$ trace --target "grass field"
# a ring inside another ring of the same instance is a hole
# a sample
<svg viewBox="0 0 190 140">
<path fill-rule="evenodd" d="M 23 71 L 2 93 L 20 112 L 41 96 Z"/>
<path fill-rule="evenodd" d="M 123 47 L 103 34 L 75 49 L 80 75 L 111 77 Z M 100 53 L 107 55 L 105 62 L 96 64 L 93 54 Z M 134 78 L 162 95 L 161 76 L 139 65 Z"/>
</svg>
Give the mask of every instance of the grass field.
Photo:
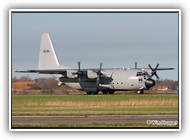
<svg viewBox="0 0 190 140">
<path fill-rule="evenodd" d="M 16 95 L 12 96 L 12 116 L 20 116 L 25 115 L 34 116 L 38 115 L 42 116 L 55 115 L 59 116 L 60 115 L 134 115 L 139 114 L 137 115 L 160 114 L 178 114 L 178 94 L 151 94 L 153 95 L 147 94 L 142 95 L 136 94 L 130 94 L 126 95 L 95 95 L 91 96 L 81 95 L 66 95 L 62 96 L 54 95 Z"/>
</svg>

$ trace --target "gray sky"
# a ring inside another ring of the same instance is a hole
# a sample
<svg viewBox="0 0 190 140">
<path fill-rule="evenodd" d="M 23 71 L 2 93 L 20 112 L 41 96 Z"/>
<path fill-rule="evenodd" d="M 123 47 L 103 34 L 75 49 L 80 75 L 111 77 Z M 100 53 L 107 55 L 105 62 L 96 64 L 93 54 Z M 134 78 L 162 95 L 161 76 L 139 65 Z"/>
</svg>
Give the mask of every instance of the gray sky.
<svg viewBox="0 0 190 140">
<path fill-rule="evenodd" d="M 37 69 L 39 53 L 40 41 L 42 33 L 46 32 L 50 34 L 51 39 L 59 60 L 60 64 L 75 68 L 77 68 L 77 62 L 80 61 L 82 68 L 98 68 L 100 62 L 103 62 L 103 67 L 105 68 L 134 67 L 134 62 L 138 61 L 138 67 L 147 67 L 150 63 L 154 68 L 158 62 L 160 67 L 172 67 L 176 69 L 173 71 L 162 71 L 157 73 L 161 79 L 169 78 L 167 79 L 178 80 L 178 13 L 12 13 L 12 76 L 20 77 L 26 75 L 26 74 L 20 74 L 13 72 L 16 70 L 20 70 Z M 45 77 L 45 75 L 27 74 L 27 75 L 32 78 Z"/>
</svg>

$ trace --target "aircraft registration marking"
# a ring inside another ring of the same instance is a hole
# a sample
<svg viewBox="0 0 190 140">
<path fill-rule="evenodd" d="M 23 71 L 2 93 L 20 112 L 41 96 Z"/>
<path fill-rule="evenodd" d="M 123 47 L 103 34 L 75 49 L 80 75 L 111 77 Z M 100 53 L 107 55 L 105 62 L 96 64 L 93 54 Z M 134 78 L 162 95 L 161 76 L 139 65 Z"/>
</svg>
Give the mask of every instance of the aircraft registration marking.
<svg viewBox="0 0 190 140">
<path fill-rule="evenodd" d="M 49 50 L 43 50 L 43 53 L 49 53 Z"/>
</svg>

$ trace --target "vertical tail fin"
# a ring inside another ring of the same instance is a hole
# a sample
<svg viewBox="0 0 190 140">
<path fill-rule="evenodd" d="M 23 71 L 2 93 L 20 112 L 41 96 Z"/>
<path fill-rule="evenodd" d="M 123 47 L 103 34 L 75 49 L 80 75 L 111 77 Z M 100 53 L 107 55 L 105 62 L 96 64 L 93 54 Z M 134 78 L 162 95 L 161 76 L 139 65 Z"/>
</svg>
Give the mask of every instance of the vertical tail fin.
<svg viewBox="0 0 190 140">
<path fill-rule="evenodd" d="M 43 35 L 42 33 L 41 42 L 40 49 L 39 60 L 38 69 L 55 69 L 59 67 L 60 65 L 59 63 L 54 49 L 50 38 L 48 33 L 44 33 Z"/>
</svg>

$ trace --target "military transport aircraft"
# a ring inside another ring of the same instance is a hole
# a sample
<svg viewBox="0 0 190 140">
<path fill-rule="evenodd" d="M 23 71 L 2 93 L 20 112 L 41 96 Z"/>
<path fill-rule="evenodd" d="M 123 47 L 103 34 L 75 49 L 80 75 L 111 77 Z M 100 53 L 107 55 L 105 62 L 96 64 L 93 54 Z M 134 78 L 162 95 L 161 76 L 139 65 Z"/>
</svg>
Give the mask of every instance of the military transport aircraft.
<svg viewBox="0 0 190 140">
<path fill-rule="evenodd" d="M 81 69 L 81 65 L 78 61 L 78 69 L 75 69 L 65 66 L 59 64 L 57 57 L 50 38 L 48 33 L 43 33 L 41 40 L 39 60 L 38 68 L 37 70 L 15 71 L 18 72 L 31 73 L 46 74 L 50 74 L 55 77 L 58 82 L 59 87 L 63 84 L 69 85 L 68 86 L 76 89 L 85 91 L 88 94 L 98 94 L 99 91 L 101 91 L 105 94 L 114 94 L 115 91 L 131 91 L 129 90 L 137 91 L 137 93 L 143 94 L 143 91 L 149 89 L 155 85 L 155 80 L 151 79 L 154 75 L 158 80 L 159 78 L 156 71 L 161 70 L 174 70 L 174 68 L 158 68 L 159 64 L 158 63 L 154 69 L 149 63 L 149 68 L 137 68 L 137 63 L 135 63 L 135 68 L 102 68 L 103 63 L 101 61 L 99 68 L 95 69 Z"/>
</svg>

